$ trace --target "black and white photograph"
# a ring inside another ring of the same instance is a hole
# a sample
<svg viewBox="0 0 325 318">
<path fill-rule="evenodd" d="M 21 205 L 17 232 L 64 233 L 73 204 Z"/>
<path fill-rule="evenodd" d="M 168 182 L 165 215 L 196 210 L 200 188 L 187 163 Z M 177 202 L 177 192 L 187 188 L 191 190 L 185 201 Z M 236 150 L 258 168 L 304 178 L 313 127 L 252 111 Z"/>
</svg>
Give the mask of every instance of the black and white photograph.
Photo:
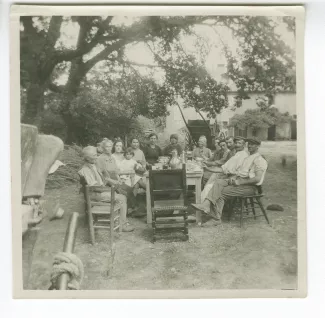
<svg viewBox="0 0 325 318">
<path fill-rule="evenodd" d="M 77 295 L 79 291 L 104 291 L 111 299 L 127 291 L 136 298 L 143 292 L 143 298 L 157 297 L 154 292 L 163 291 L 172 298 L 179 298 L 183 290 L 189 297 L 218 297 L 224 291 L 244 298 L 247 291 L 255 291 L 254 296 L 302 297 L 306 294 L 305 243 L 304 120 L 302 51 L 304 12 L 302 7 L 269 8 L 227 7 L 69 7 L 48 7 L 18 6 L 12 9 L 11 18 L 12 28 L 11 85 L 16 94 L 11 103 L 11 142 L 17 168 L 12 172 L 13 212 L 17 220 L 13 221 L 14 245 L 14 278 L 16 294 L 27 296 L 34 291 L 49 298 Z"/>
</svg>

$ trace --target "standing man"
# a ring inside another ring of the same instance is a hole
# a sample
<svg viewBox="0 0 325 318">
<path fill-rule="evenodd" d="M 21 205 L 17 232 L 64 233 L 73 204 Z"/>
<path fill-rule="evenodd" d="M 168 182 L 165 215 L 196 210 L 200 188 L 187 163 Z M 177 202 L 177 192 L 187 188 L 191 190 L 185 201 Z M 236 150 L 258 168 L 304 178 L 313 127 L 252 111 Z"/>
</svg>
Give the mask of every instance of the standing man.
<svg viewBox="0 0 325 318">
<path fill-rule="evenodd" d="M 215 220 L 219 224 L 221 223 L 222 211 L 224 206 L 225 200 L 235 196 L 247 196 L 256 194 L 257 190 L 257 186 L 262 184 L 264 179 L 265 173 L 267 169 L 267 162 L 258 151 L 261 142 L 256 138 L 247 139 L 249 155 L 244 160 L 234 176 L 227 179 L 217 179 L 208 193 L 202 204 L 191 204 L 194 208 L 207 214 Z"/>
</svg>

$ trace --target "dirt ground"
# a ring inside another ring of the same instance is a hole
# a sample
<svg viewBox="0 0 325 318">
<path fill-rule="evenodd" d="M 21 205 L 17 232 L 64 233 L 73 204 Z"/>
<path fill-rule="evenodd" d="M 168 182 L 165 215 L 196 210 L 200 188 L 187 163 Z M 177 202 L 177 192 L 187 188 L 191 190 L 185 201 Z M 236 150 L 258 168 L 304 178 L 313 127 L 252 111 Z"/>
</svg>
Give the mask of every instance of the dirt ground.
<svg viewBox="0 0 325 318">
<path fill-rule="evenodd" d="M 47 217 L 40 225 L 32 259 L 28 258 L 29 245 L 32 239 L 27 237 L 23 242 L 24 248 L 23 256 L 24 266 L 23 270 L 25 279 L 24 288 L 29 289 L 48 289 L 53 259 L 56 253 L 62 251 L 63 243 L 69 217 L 72 212 L 79 212 L 80 216 L 75 251 L 82 261 L 85 269 L 85 276 L 81 286 L 83 290 L 133 289 L 295 289 L 297 285 L 297 203 L 296 142 L 264 142 L 260 151 L 268 159 L 269 167 L 263 187 L 265 196 L 263 200 L 265 207 L 272 203 L 280 204 L 285 208 L 283 212 L 268 211 L 271 227 L 267 224 L 264 218 L 244 220 L 243 228 L 239 228 L 239 221 L 236 217 L 230 221 L 225 220 L 221 226 L 216 227 L 206 223 L 201 228 L 192 223 L 189 229 L 190 241 L 169 242 L 159 241 L 154 244 L 151 243 L 151 229 L 145 222 L 145 218 L 130 220 L 135 227 L 135 232 L 119 234 L 113 270 L 108 277 L 104 275 L 109 263 L 108 233 L 103 230 L 96 232 L 97 243 L 93 246 L 89 243 L 89 232 L 85 221 L 83 198 L 77 186 L 71 186 L 58 190 L 48 190 L 45 197 L 48 211 L 59 201 L 65 212 L 64 219 L 51 221 Z M 282 164 L 282 156 L 286 156 L 286 165 Z M 28 260 L 32 264 L 28 268 Z"/>
</svg>

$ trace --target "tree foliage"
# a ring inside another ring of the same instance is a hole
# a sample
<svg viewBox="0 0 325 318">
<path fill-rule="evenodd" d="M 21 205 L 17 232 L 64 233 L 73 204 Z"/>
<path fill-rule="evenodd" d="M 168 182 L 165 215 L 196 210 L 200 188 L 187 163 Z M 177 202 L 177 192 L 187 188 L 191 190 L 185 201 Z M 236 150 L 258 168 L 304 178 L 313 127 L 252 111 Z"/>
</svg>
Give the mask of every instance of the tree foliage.
<svg viewBox="0 0 325 318">
<path fill-rule="evenodd" d="M 292 52 L 275 32 L 276 22 L 268 17 L 217 16 L 153 17 L 139 17 L 131 23 L 115 23 L 113 16 L 103 17 L 64 17 L 60 16 L 44 17 L 23 16 L 21 20 L 21 86 L 26 95 L 22 121 L 44 127 L 42 114 L 46 108 L 61 118 L 67 131 L 66 142 L 87 142 L 91 133 L 95 136 L 112 133 L 124 133 L 138 115 L 153 118 L 166 115 L 168 105 L 173 105 L 181 96 L 185 105 L 207 113 L 209 117 L 214 117 L 224 108 L 228 107 L 228 84 L 216 81 L 205 68 L 205 42 L 198 36 L 195 45 L 196 52 L 189 52 L 182 47 L 181 39 L 187 36 L 196 36 L 195 25 L 204 25 L 209 28 L 225 27 L 231 30 L 239 45 L 238 56 L 233 56 L 226 43 L 222 43 L 228 62 L 228 77 L 238 87 L 238 95 L 235 100 L 235 107 L 240 107 L 242 98 L 248 98 L 248 92 L 254 90 L 265 91 L 271 98 L 277 90 L 291 90 L 295 88 L 295 66 Z M 129 44 L 146 43 L 150 49 L 158 66 L 164 73 L 164 79 L 160 84 L 149 76 L 144 76 L 126 58 L 125 51 Z M 62 27 L 69 22 L 79 29 L 70 46 L 62 38 Z M 283 22 L 294 31 L 294 20 L 287 16 Z M 64 85 L 58 85 L 58 78 L 63 75 L 68 79 Z"/>
<path fill-rule="evenodd" d="M 275 93 L 281 91 L 295 91 L 296 84 L 295 73 L 295 59 L 294 52 L 276 32 L 277 23 L 273 20 L 266 17 L 244 17 L 237 17 L 237 22 L 233 27 L 231 22 L 227 22 L 232 29 L 234 35 L 240 43 L 240 48 L 236 57 L 226 47 L 225 52 L 227 56 L 228 64 L 228 76 L 235 84 L 238 89 L 238 93 L 237 97 L 240 99 L 248 99 L 248 92 L 264 92 L 269 99 L 271 106 Z M 285 23 L 290 26 L 290 31 L 293 31 L 294 18 L 290 17 L 285 17 Z M 245 27 L 240 27 L 240 25 L 245 25 Z"/>
<path fill-rule="evenodd" d="M 237 114 L 232 117 L 230 121 L 230 125 L 238 128 L 243 130 L 250 126 L 253 130 L 260 129 L 266 129 L 274 125 L 279 125 L 283 123 L 290 122 L 291 116 L 287 113 L 281 113 L 278 109 L 274 107 L 269 108 L 264 110 L 260 108 L 254 109 L 248 109 L 242 115 Z"/>
<path fill-rule="evenodd" d="M 131 70 L 126 70 L 113 78 L 109 76 L 103 80 L 93 80 L 84 84 L 70 103 L 69 114 L 73 120 L 69 123 L 73 128 L 74 133 L 73 137 L 74 141 L 80 144 L 85 144 L 97 142 L 102 136 L 126 136 L 131 134 L 137 129 L 136 124 L 136 119 L 140 116 L 144 116 L 148 118 L 154 118 L 166 116 L 167 112 L 167 106 L 164 102 L 164 88 L 151 79 L 134 74 Z M 55 114 L 60 114 L 60 106 L 63 102 L 64 95 L 52 92 L 47 97 L 47 107 L 52 110 Z M 95 71 L 92 75 L 96 75 Z"/>
</svg>

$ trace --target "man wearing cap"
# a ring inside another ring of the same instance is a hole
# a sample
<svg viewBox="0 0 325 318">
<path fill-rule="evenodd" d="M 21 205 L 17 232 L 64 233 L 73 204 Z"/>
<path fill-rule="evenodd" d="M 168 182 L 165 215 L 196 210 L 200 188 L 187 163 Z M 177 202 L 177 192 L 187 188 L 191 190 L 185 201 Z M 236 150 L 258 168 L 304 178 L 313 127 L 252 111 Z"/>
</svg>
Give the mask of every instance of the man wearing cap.
<svg viewBox="0 0 325 318">
<path fill-rule="evenodd" d="M 210 190 L 202 204 L 191 204 L 194 208 L 207 214 L 217 221 L 217 224 L 221 223 L 222 212 L 225 200 L 234 196 L 245 196 L 254 195 L 257 190 L 257 186 L 263 183 L 264 178 L 267 167 L 267 162 L 258 151 L 261 142 L 256 138 L 247 139 L 249 155 L 244 160 L 234 176 L 227 179 L 217 179 Z"/>
<path fill-rule="evenodd" d="M 97 148 L 92 146 L 88 146 L 83 149 L 83 155 L 85 162 L 83 166 L 78 173 L 79 175 L 83 177 L 89 186 L 94 187 L 90 193 L 91 199 L 95 201 L 109 201 L 111 198 L 111 192 L 108 190 L 103 181 L 103 177 L 96 167 L 97 155 Z M 130 232 L 135 229 L 128 223 L 126 215 L 127 215 L 127 199 L 125 195 L 120 194 L 116 194 L 115 197 L 121 208 L 120 216 L 123 224 L 122 231 L 125 232 Z"/>
<path fill-rule="evenodd" d="M 182 151 L 183 151 L 181 146 L 178 143 L 178 135 L 176 134 L 171 134 L 170 139 L 170 144 L 164 148 L 163 153 L 166 156 L 171 156 L 171 152 L 175 149 L 177 150 L 178 155 L 181 155 Z"/>
<path fill-rule="evenodd" d="M 244 160 L 248 155 L 247 151 L 245 151 L 245 146 L 246 142 L 245 138 L 239 136 L 234 138 L 236 154 L 232 157 L 224 164 L 220 167 L 206 167 L 204 170 L 214 172 L 210 177 L 205 185 L 203 190 L 201 194 L 201 203 L 205 199 L 210 190 L 217 179 L 226 179 L 236 174 L 239 168 L 242 164 Z"/>
</svg>

